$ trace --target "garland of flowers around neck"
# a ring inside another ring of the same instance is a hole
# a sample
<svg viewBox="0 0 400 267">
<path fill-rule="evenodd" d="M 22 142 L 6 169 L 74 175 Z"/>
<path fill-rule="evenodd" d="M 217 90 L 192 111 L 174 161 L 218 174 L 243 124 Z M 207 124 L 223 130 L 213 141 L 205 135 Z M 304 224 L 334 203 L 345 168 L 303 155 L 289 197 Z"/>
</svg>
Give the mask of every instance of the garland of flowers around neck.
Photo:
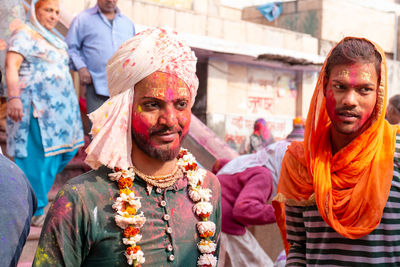
<svg viewBox="0 0 400 267">
<path fill-rule="evenodd" d="M 215 235 L 216 226 L 214 222 L 208 220 L 213 210 L 213 205 L 209 202 L 211 198 L 211 190 L 202 186 L 207 171 L 198 167 L 194 157 L 186 149 L 181 149 L 179 154 L 177 163 L 188 179 L 189 192 L 189 196 L 194 203 L 193 211 L 201 220 L 196 224 L 200 237 L 200 241 L 198 244 L 198 249 L 201 254 L 198 258 L 197 262 L 197 266 L 202 267 L 215 267 L 217 264 L 217 258 L 213 255 L 216 249 L 216 243 L 210 239 Z M 139 266 L 145 262 L 144 254 L 139 245 L 136 244 L 141 241 L 140 229 L 146 221 L 143 212 L 137 213 L 141 206 L 140 197 L 136 196 L 134 190 L 132 189 L 135 173 L 131 167 L 126 170 L 115 168 L 114 173 L 109 174 L 110 180 L 118 182 L 120 193 L 112 207 L 116 210 L 115 220 L 117 225 L 124 230 L 123 235 L 123 243 L 129 246 L 124 253 L 127 259 L 129 265 Z"/>
</svg>

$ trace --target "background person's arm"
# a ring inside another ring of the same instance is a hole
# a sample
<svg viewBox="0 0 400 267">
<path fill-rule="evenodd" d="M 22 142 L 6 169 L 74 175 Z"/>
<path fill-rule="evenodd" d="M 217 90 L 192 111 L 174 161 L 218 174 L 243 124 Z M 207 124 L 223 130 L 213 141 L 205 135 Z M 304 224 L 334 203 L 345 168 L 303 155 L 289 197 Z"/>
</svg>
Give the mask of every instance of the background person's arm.
<svg viewBox="0 0 400 267">
<path fill-rule="evenodd" d="M 249 168 L 241 173 L 244 185 L 240 193 L 235 202 L 233 209 L 233 215 L 236 220 L 245 226 L 250 225 L 261 225 L 276 222 L 274 210 L 271 204 L 266 204 L 271 195 L 272 191 L 272 176 L 269 170 L 264 167 L 259 166 L 257 167 Z M 245 176 L 252 176 L 249 178 Z"/>
<path fill-rule="evenodd" d="M 17 121 L 21 120 L 23 116 L 23 107 L 22 102 L 20 98 L 20 88 L 19 71 L 24 58 L 21 54 L 15 52 L 9 51 L 6 55 L 6 81 L 8 93 L 7 114 L 12 120 Z"/>
<path fill-rule="evenodd" d="M 68 54 L 72 62 L 72 68 L 78 71 L 81 85 L 91 84 L 92 82 L 91 76 L 86 64 L 82 55 L 83 38 L 81 22 L 78 15 L 72 22 L 66 37 L 66 41 L 68 45 Z"/>
</svg>

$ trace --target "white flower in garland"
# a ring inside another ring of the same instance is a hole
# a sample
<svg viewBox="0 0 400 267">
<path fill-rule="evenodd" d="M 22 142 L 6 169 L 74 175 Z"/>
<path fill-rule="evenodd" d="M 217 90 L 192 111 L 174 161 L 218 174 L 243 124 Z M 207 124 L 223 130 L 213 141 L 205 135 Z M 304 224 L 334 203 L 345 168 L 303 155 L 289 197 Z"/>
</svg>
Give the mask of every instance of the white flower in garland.
<svg viewBox="0 0 400 267">
<path fill-rule="evenodd" d="M 213 241 L 209 240 L 202 239 L 198 244 L 198 248 L 201 253 L 203 254 L 207 254 L 214 253 L 216 249 L 216 245 Z"/>
<path fill-rule="evenodd" d="M 213 207 L 211 203 L 204 201 L 200 201 L 194 205 L 193 210 L 197 216 L 201 217 L 202 218 L 207 217 L 212 214 L 213 208 Z"/>
<path fill-rule="evenodd" d="M 122 210 L 125 206 L 125 202 L 126 203 L 138 210 L 139 208 L 140 210 L 141 206 L 140 198 L 134 196 L 136 195 L 132 192 L 128 195 L 127 195 L 124 193 L 120 194 L 120 197 L 117 198 L 115 203 L 113 204 L 113 208 L 118 210 Z"/>
<path fill-rule="evenodd" d="M 210 221 L 199 221 L 197 224 L 197 229 L 199 232 L 201 236 L 205 236 L 205 235 L 209 236 L 209 237 L 214 235 L 216 228 L 216 226 L 214 222 Z"/>
<path fill-rule="evenodd" d="M 117 181 L 122 177 L 127 178 L 131 178 L 133 181 L 134 177 L 135 173 L 134 173 L 129 169 L 127 170 L 120 170 L 116 172 L 112 173 L 109 174 L 110 180 L 119 182 Z"/>
<path fill-rule="evenodd" d="M 209 266 L 213 267 L 217 266 L 217 259 L 214 255 L 210 254 L 202 254 L 199 258 L 197 262 L 197 265 L 200 266 Z"/>
<path fill-rule="evenodd" d="M 191 188 L 191 190 L 189 190 L 189 195 L 191 199 L 195 202 L 202 201 L 210 201 L 211 197 L 211 190 L 207 188 L 201 188 L 195 187 L 197 188 Z"/>
<path fill-rule="evenodd" d="M 126 257 L 129 265 L 133 265 L 134 264 L 138 265 L 139 264 L 143 264 L 145 261 L 145 259 L 143 251 L 139 249 L 136 253 L 132 252 L 130 252 L 126 251 L 125 254 Z"/>
<path fill-rule="evenodd" d="M 136 244 L 136 243 L 140 242 L 141 238 L 142 240 L 142 235 L 138 234 L 135 235 L 135 236 L 128 238 L 123 238 L 123 243 L 126 245 L 131 245 L 135 246 Z"/>
<path fill-rule="evenodd" d="M 207 173 L 206 170 L 202 169 L 198 169 L 197 171 L 193 172 L 194 171 L 189 171 L 187 175 L 188 177 L 189 183 L 192 188 L 201 187 L 199 186 L 203 184 L 203 181 Z"/>
<path fill-rule="evenodd" d="M 120 228 L 124 229 L 130 225 L 134 225 L 139 228 L 141 228 L 144 224 L 146 222 L 146 218 L 144 216 L 142 211 L 139 215 L 132 215 L 129 217 L 122 216 L 120 215 L 116 215 L 115 218 L 116 223 Z"/>
</svg>

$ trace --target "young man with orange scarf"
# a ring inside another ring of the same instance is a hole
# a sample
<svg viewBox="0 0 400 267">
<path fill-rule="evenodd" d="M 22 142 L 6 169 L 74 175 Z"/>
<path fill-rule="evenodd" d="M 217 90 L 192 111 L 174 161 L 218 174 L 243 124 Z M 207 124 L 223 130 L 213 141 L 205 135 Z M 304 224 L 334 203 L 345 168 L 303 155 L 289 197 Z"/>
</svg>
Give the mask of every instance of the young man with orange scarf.
<svg viewBox="0 0 400 267">
<path fill-rule="evenodd" d="M 294 142 L 289 148 L 283 160 L 280 180 L 274 204 L 277 220 L 282 232 L 288 254 L 287 266 L 305 265 L 310 266 L 330 265 L 351 266 L 358 265 L 363 266 L 379 264 L 393 266 L 400 265 L 400 247 L 398 242 L 400 233 L 400 156 L 400 137 L 397 133 L 399 127 L 390 125 L 385 119 L 387 91 L 385 54 L 379 46 L 365 39 L 348 37 L 337 44 L 329 54 L 322 68 L 310 106 L 305 129 L 305 142 Z"/>
</svg>

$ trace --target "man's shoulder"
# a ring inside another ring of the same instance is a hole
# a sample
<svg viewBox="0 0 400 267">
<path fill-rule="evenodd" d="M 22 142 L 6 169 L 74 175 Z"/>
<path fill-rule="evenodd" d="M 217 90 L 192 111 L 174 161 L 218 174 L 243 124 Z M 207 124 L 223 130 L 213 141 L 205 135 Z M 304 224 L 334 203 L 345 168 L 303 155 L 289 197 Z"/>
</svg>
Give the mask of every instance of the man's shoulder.
<svg viewBox="0 0 400 267">
<path fill-rule="evenodd" d="M 133 26 L 134 26 L 134 24 L 130 18 L 120 12 L 119 14 L 118 12 L 118 18 L 125 23 L 130 24 Z"/>
<path fill-rule="evenodd" d="M 97 7 L 95 6 L 90 8 L 89 8 L 82 11 L 75 16 L 74 21 L 79 20 L 79 21 L 89 19 L 94 15 L 97 13 Z"/>
<path fill-rule="evenodd" d="M 212 190 L 216 190 L 220 191 L 220 183 L 216 175 L 215 175 L 211 172 L 205 169 L 204 169 L 206 172 L 205 181 L 205 185 L 211 189 Z"/>
<path fill-rule="evenodd" d="M 109 169 L 103 166 L 96 170 L 92 170 L 80 175 L 75 177 L 71 179 L 67 182 L 65 184 L 63 187 L 64 190 L 75 189 L 79 191 L 84 190 L 85 190 L 85 187 L 90 186 L 95 186 L 99 188 L 108 186 L 112 183 L 108 178 L 108 174 L 111 173 L 111 169 Z"/>
</svg>

